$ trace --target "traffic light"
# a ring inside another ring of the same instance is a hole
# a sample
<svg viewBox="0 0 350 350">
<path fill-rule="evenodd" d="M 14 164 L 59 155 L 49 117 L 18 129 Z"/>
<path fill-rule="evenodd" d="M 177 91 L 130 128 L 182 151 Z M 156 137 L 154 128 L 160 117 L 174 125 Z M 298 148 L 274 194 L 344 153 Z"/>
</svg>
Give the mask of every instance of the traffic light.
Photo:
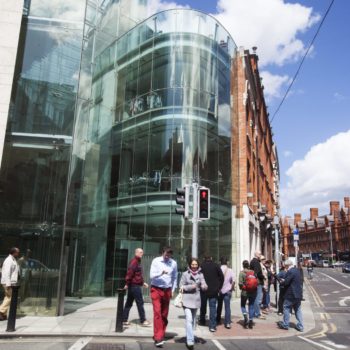
<svg viewBox="0 0 350 350">
<path fill-rule="evenodd" d="M 198 217 L 203 220 L 210 219 L 210 189 L 205 187 L 200 187 L 199 190 L 198 200 L 199 204 Z"/>
<path fill-rule="evenodd" d="M 178 208 L 180 207 L 175 208 L 175 212 L 180 215 L 183 215 L 185 219 L 187 219 L 189 215 L 189 199 L 190 189 L 189 185 L 187 185 L 183 188 L 176 188 L 176 204 L 178 204 L 182 206 L 182 207 Z"/>
</svg>

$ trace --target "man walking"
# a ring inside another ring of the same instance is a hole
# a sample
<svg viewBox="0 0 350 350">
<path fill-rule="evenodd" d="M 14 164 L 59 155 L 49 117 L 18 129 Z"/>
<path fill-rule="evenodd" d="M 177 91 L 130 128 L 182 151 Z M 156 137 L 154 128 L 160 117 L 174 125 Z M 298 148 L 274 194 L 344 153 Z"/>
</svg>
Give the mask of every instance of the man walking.
<svg viewBox="0 0 350 350">
<path fill-rule="evenodd" d="M 301 309 L 302 291 L 300 272 L 298 268 L 293 266 L 293 262 L 290 260 L 286 260 L 285 264 L 287 271 L 284 280 L 281 280 L 281 284 L 283 284 L 285 288 L 284 300 L 283 307 L 283 321 L 278 322 L 278 327 L 282 329 L 289 330 L 290 314 L 293 308 L 294 310 L 297 321 L 296 329 L 301 332 L 304 330 L 303 320 L 302 315 Z"/>
<path fill-rule="evenodd" d="M 201 269 L 208 287 L 208 288 L 205 292 L 201 292 L 201 299 L 200 318 L 199 325 L 205 325 L 205 321 L 207 305 L 207 301 L 209 301 L 209 328 L 210 332 L 215 332 L 217 324 L 217 306 L 219 291 L 222 289 L 224 281 L 224 275 L 219 265 L 213 262 L 211 256 L 206 256 L 202 264 Z"/>
<path fill-rule="evenodd" d="M 12 296 L 12 287 L 17 285 L 20 271 L 19 266 L 16 260 L 20 253 L 19 249 L 16 247 L 10 248 L 9 256 L 4 260 L 1 273 L 2 271 L 1 283 L 4 289 L 5 294 L 4 299 L 0 307 L 0 321 L 7 320 L 7 314 L 10 304 Z"/>
<path fill-rule="evenodd" d="M 261 306 L 263 295 L 264 281 L 264 277 L 261 266 L 260 259 L 261 255 L 261 251 L 257 250 L 254 255 L 254 258 L 251 260 L 250 265 L 250 269 L 254 271 L 256 278 L 257 276 L 258 282 L 257 293 L 256 298 L 254 304 L 254 317 L 257 318 L 262 319 L 266 319 L 266 317 L 265 316 L 261 314 Z"/>
<path fill-rule="evenodd" d="M 127 300 L 126 301 L 123 312 L 123 325 L 128 326 L 131 324 L 128 321 L 129 313 L 135 299 L 140 319 L 140 324 L 143 326 L 148 326 L 151 324 L 146 320 L 144 306 L 144 302 L 142 294 L 142 287 L 148 288 L 148 284 L 144 282 L 143 276 L 143 272 L 141 264 L 141 260 L 144 253 L 144 251 L 140 248 L 135 249 L 135 254 L 134 258 L 130 261 L 125 279 L 126 283 L 124 289 L 128 290 Z"/>
<path fill-rule="evenodd" d="M 164 338 L 168 320 L 169 303 L 173 293 L 177 285 L 177 273 L 178 273 L 176 261 L 172 259 L 173 250 L 169 247 L 164 247 L 163 249 L 162 256 L 153 259 L 150 270 L 151 286 L 151 296 L 153 307 L 154 321 L 153 319 L 154 331 L 154 337 L 155 346 L 160 347 L 164 344 Z"/>
</svg>

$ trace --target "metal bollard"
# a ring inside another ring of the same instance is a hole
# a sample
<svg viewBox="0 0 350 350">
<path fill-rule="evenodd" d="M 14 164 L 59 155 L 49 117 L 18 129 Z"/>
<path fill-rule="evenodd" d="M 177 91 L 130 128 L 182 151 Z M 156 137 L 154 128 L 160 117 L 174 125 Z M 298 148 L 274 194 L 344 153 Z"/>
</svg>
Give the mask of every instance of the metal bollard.
<svg viewBox="0 0 350 350">
<path fill-rule="evenodd" d="M 16 317 L 17 310 L 18 294 L 19 286 L 12 286 L 12 294 L 11 299 L 10 308 L 6 331 L 9 332 L 13 332 L 15 331 Z"/>
<path fill-rule="evenodd" d="M 117 288 L 118 294 L 118 300 L 116 318 L 116 324 L 115 331 L 118 332 L 123 332 L 123 321 L 122 316 L 123 318 L 124 299 L 125 293 L 125 289 L 123 289 L 119 288 L 118 290 Z"/>
</svg>

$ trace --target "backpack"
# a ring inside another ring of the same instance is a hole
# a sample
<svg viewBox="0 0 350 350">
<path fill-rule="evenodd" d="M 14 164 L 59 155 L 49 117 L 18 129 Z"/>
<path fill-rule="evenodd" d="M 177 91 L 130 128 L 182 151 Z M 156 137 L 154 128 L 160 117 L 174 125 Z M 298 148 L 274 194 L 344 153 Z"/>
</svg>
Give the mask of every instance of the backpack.
<svg viewBox="0 0 350 350">
<path fill-rule="evenodd" d="M 249 293 L 255 292 L 257 290 L 258 282 L 258 281 L 254 273 L 254 271 L 247 271 L 245 277 L 244 290 Z"/>
</svg>

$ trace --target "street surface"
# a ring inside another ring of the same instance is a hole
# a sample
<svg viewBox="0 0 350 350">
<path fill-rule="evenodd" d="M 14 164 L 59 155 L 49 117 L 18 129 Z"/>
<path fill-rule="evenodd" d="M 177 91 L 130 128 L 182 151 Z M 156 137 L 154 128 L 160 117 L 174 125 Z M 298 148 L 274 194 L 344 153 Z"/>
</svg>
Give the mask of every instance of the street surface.
<svg viewBox="0 0 350 350">
<path fill-rule="evenodd" d="M 244 339 L 223 338 L 199 339 L 194 349 L 209 350 L 246 350 L 250 349 L 259 350 L 276 350 L 280 349 L 287 350 L 310 350 L 323 349 L 327 350 L 350 349 L 350 274 L 342 273 L 340 268 L 315 268 L 312 280 L 308 279 L 306 271 L 304 289 L 308 290 L 316 325 L 315 329 L 307 333 L 303 333 L 280 339 L 276 333 L 276 338 L 253 339 L 248 337 Z M 123 337 L 71 337 L 48 337 L 32 338 L 28 337 L 18 338 L 2 338 L 0 344 L 0 350 L 21 350 L 25 349 L 42 350 L 150 350 L 156 349 L 150 337 L 121 338 Z M 177 350 L 186 349 L 184 338 L 175 338 L 169 337 L 162 349 Z M 292 316 L 291 322 L 295 321 Z"/>
</svg>

